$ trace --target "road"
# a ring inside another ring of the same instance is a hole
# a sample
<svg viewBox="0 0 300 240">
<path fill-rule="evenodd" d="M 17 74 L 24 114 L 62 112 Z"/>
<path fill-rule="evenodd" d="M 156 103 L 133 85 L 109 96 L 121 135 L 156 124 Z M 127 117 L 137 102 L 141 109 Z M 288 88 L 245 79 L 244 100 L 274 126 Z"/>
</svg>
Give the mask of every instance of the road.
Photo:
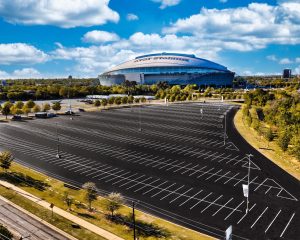
<svg viewBox="0 0 300 240">
<path fill-rule="evenodd" d="M 13 232 L 18 233 L 18 235 L 23 237 L 24 239 L 39 240 L 43 239 L 44 240 L 65 240 L 70 239 L 60 234 L 51 228 L 45 225 L 39 221 L 26 214 L 8 203 L 0 199 L 0 223 L 12 230 Z"/>
<path fill-rule="evenodd" d="M 91 113 L 84 113 L 71 119 L 67 116 L 52 119 L 0 124 L 0 137 L 2 148 L 11 150 L 23 164 L 40 170 L 48 174 L 77 185 L 92 181 L 96 183 L 102 195 L 113 191 L 122 193 L 127 199 L 138 201 L 137 208 L 193 229 L 223 239 L 226 228 L 233 224 L 233 239 L 296 239 L 299 235 L 300 213 L 299 208 L 300 188 L 299 181 L 287 174 L 247 144 L 237 132 L 233 125 L 233 119 L 236 109 L 232 105 L 213 103 L 175 104 L 167 106 L 154 106 L 127 108 Z M 254 155 L 251 159 L 249 211 L 246 215 L 246 201 L 242 191 L 242 184 L 247 184 L 248 170 L 248 153 Z M 55 158 L 57 147 L 56 125 L 60 142 L 61 159 Z M 224 144 L 224 115 L 227 111 L 226 131 Z"/>
</svg>

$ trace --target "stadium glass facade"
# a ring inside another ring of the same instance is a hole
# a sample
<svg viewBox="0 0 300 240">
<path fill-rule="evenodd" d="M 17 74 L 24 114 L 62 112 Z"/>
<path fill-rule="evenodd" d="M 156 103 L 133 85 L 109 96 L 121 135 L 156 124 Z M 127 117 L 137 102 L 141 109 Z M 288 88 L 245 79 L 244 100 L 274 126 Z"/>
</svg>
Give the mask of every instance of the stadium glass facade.
<svg viewBox="0 0 300 240">
<path fill-rule="evenodd" d="M 157 54 L 152 54 L 140 56 L 132 60 L 119 65 L 113 68 L 99 76 L 100 84 L 105 85 L 122 84 L 125 80 L 135 81 L 139 84 L 153 84 L 162 81 L 166 81 L 170 84 L 174 84 L 185 85 L 189 84 L 206 85 L 227 86 L 231 85 L 234 77 L 234 73 L 230 71 L 225 67 L 216 63 L 204 59 L 198 58 L 193 55 L 172 53 L 161 53 Z"/>
</svg>

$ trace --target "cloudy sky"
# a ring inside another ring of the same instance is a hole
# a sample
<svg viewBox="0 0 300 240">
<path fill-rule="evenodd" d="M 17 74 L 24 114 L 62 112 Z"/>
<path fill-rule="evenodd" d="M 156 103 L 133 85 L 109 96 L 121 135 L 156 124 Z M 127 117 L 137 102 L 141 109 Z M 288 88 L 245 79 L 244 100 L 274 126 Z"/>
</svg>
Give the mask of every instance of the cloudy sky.
<svg viewBox="0 0 300 240">
<path fill-rule="evenodd" d="M 11 78 L 36 77 L 63 77 L 71 75 L 75 77 L 95 77 L 102 72 L 113 66 L 142 54 L 162 52 L 194 53 L 199 57 L 214 60 L 240 75 L 267 74 L 280 73 L 283 68 L 292 68 L 293 72 L 300 73 L 300 0 L 271 0 L 267 1 L 235 0 L 8 0 L 0 0 L 0 79 Z"/>
</svg>

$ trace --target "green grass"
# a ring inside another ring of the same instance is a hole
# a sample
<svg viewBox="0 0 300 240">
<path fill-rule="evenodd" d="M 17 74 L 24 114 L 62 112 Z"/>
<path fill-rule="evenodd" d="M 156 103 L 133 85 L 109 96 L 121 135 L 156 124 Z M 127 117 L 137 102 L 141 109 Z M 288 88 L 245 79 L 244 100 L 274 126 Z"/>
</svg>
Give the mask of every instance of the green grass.
<svg viewBox="0 0 300 240">
<path fill-rule="evenodd" d="M 83 190 L 74 190 L 65 188 L 63 182 L 59 181 L 15 163 L 13 163 L 11 169 L 14 172 L 21 172 L 26 175 L 29 176 L 37 181 L 41 181 L 51 186 L 42 191 L 41 191 L 36 188 L 26 186 L 23 184 L 18 186 L 22 189 L 36 196 L 54 204 L 56 206 L 67 211 L 67 207 L 63 200 L 63 195 L 66 190 L 78 203 L 85 203 Z M 77 204 L 72 206 L 72 213 L 91 223 L 96 225 L 121 237 L 130 240 L 132 239 L 132 231 L 127 226 L 120 224 L 115 224 L 106 218 L 108 213 L 105 209 L 104 205 L 106 200 L 100 197 L 94 202 L 92 206 L 97 209 L 97 212 L 90 212 L 86 209 L 81 207 Z M 136 215 L 137 219 L 146 223 L 157 225 L 163 230 L 170 232 L 171 236 L 163 239 L 182 240 L 191 240 L 195 239 L 200 240 L 213 239 L 213 238 L 185 228 L 164 220 L 136 210 Z M 116 213 L 127 216 L 132 212 L 131 208 L 124 206 Z M 156 240 L 159 238 L 153 237 L 140 237 L 140 240 Z M 78 238 L 82 240 L 86 238 Z M 95 237 L 90 239 L 96 239 Z"/>
<path fill-rule="evenodd" d="M 234 123 L 237 129 L 244 139 L 261 153 L 265 156 L 284 170 L 299 180 L 300 180 L 300 162 L 294 157 L 286 152 L 283 152 L 277 144 L 275 139 L 268 144 L 268 141 L 264 137 L 259 135 L 257 131 L 250 127 L 246 126 L 246 122 L 245 124 L 242 117 L 242 112 L 240 109 L 235 116 Z M 263 124 L 261 128 L 263 132 L 267 130 L 267 126 Z"/>
<path fill-rule="evenodd" d="M 88 230 L 83 228 L 77 229 L 71 226 L 72 222 L 54 213 L 52 219 L 51 211 L 44 208 L 33 202 L 18 194 L 14 191 L 10 189 L 0 186 L 1 195 L 17 205 L 23 208 L 47 222 L 51 224 L 78 239 L 87 240 L 91 239 L 100 240 L 104 240 L 106 239 Z"/>
</svg>

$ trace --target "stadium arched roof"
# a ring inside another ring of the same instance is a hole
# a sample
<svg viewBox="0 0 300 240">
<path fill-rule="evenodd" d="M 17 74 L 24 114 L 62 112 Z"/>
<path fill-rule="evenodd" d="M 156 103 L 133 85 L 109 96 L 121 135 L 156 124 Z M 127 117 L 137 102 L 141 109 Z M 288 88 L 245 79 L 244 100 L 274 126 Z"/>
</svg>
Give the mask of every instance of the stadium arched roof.
<svg viewBox="0 0 300 240">
<path fill-rule="evenodd" d="M 125 62 L 110 69 L 104 74 L 108 74 L 108 73 L 120 70 L 135 68 L 160 67 L 181 67 L 196 68 L 209 69 L 219 71 L 223 71 L 227 72 L 228 70 L 227 68 L 221 65 L 211 61 L 205 59 L 199 58 L 194 55 L 190 54 L 168 53 L 162 53 L 150 54 L 137 57 L 135 59 Z"/>
</svg>

